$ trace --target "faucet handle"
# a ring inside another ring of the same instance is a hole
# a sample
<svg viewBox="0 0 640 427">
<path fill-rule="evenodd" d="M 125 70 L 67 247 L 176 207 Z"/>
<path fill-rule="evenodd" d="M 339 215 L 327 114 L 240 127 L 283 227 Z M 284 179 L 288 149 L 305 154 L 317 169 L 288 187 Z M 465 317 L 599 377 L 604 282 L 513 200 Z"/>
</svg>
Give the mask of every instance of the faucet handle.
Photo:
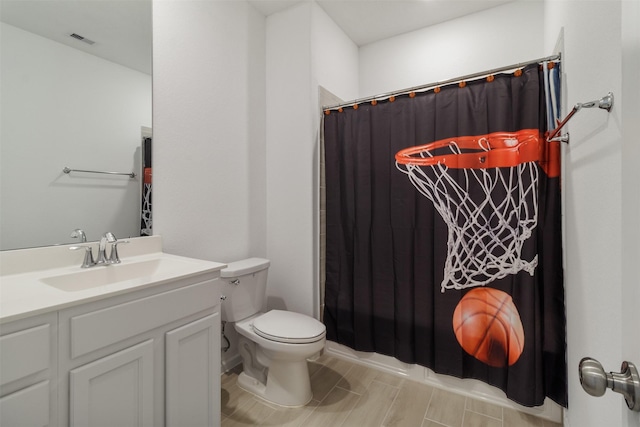
<svg viewBox="0 0 640 427">
<path fill-rule="evenodd" d="M 98 255 L 97 264 L 107 264 L 111 262 L 107 258 L 106 251 L 106 247 L 107 243 L 114 243 L 118 241 L 112 232 L 106 232 L 100 239 Z"/>
<path fill-rule="evenodd" d="M 81 245 L 79 246 L 72 246 L 68 248 L 71 250 L 78 250 L 85 249 L 85 256 L 81 268 L 88 268 L 94 266 L 96 263 L 93 257 L 93 254 L 91 246 L 87 245 Z"/>
<path fill-rule="evenodd" d="M 121 262 L 121 261 L 118 254 L 117 247 L 118 244 L 125 244 L 130 243 L 129 240 L 120 240 L 112 243 L 110 256 L 109 263 L 113 264 L 117 264 Z"/>
<path fill-rule="evenodd" d="M 83 244 L 84 243 L 87 241 L 85 232 L 81 229 L 78 228 L 78 229 L 73 230 L 71 234 L 70 235 L 71 238 L 80 238 L 80 240 Z"/>
</svg>

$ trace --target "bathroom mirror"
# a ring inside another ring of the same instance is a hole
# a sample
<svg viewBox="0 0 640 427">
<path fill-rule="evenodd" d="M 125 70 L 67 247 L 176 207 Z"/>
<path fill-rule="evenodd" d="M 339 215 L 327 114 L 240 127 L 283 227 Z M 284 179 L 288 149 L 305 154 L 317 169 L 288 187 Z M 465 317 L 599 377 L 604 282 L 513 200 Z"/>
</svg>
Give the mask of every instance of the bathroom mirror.
<svg viewBox="0 0 640 427">
<path fill-rule="evenodd" d="M 1 92 L 0 151 L 0 249 L 4 250 L 79 242 L 70 236 L 75 229 L 83 229 L 88 241 L 98 240 L 108 230 L 120 238 L 140 236 L 144 181 L 143 160 L 149 153 L 143 152 L 144 137 L 151 137 L 151 0 L 1 0 L 0 5 L 0 88 Z M 63 173 L 64 168 L 104 172 L 134 173 L 135 176 L 79 172 Z"/>
</svg>

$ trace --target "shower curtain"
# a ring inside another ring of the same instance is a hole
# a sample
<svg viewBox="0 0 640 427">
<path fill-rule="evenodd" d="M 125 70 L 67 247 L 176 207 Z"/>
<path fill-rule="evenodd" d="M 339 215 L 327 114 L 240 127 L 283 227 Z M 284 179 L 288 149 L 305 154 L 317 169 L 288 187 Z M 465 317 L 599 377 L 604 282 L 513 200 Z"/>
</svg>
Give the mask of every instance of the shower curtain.
<svg viewBox="0 0 640 427">
<path fill-rule="evenodd" d="M 540 406 L 547 397 L 567 407 L 565 323 L 560 203 L 559 142 L 546 142 L 543 134 L 555 125 L 551 107 L 557 108 L 558 63 L 551 73 L 546 63 L 480 79 L 325 112 L 324 121 L 326 192 L 326 272 L 324 320 L 328 339 L 360 351 L 380 353 L 451 376 L 477 379 L 502 389 L 511 400 L 526 406 Z M 499 156 L 484 155 L 498 147 Z"/>
</svg>

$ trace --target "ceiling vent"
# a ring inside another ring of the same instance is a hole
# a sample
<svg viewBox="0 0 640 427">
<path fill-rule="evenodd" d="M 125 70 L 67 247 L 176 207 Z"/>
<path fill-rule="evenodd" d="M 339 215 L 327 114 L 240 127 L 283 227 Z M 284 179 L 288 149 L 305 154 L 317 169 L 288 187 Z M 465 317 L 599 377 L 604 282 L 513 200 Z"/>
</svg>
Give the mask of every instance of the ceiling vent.
<svg viewBox="0 0 640 427">
<path fill-rule="evenodd" d="M 90 45 L 93 45 L 95 42 L 80 35 L 75 33 L 73 33 L 69 36 Z"/>
</svg>

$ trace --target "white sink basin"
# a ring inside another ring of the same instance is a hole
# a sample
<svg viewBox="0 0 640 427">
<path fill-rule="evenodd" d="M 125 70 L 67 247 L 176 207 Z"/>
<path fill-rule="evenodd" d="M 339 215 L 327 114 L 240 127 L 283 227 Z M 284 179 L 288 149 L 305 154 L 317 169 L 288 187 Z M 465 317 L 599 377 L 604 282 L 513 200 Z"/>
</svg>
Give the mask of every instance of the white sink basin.
<svg viewBox="0 0 640 427">
<path fill-rule="evenodd" d="M 124 261 L 120 264 L 102 265 L 92 267 L 68 274 L 46 277 L 39 279 L 45 284 L 67 292 L 75 292 L 126 281 L 137 280 L 153 281 L 154 277 L 160 279 L 164 276 L 176 277 L 193 269 L 192 263 L 174 259 L 161 258 L 130 263 Z"/>
<path fill-rule="evenodd" d="M 120 255 L 122 262 L 118 264 L 80 268 L 84 253 L 68 250 L 73 245 L 65 245 L 10 251 L 0 251 L 0 324 L 68 308 L 78 305 L 159 286 L 169 289 L 182 284 L 215 279 L 225 264 L 169 254 L 162 251 L 161 236 L 130 238 L 130 244 L 123 246 Z M 95 253 L 97 244 L 92 244 Z"/>
</svg>

